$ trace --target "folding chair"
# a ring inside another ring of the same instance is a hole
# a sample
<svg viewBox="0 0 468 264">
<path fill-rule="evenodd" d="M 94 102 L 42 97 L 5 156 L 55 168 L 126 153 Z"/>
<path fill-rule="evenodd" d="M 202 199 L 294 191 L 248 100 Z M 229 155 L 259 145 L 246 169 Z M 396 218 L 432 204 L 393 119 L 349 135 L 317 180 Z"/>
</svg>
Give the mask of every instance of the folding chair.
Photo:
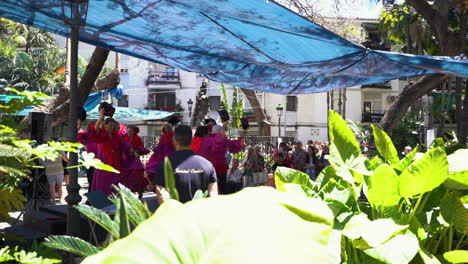
<svg viewBox="0 0 468 264">
<path fill-rule="evenodd" d="M 111 214 L 115 213 L 116 209 L 115 205 L 108 199 L 105 193 L 101 190 L 97 190 L 95 191 L 89 192 L 85 194 L 90 205 L 107 213 Z M 93 238 L 97 246 L 99 243 L 94 228 L 96 227 L 96 223 L 91 221 L 88 217 L 88 221 L 90 228 L 90 236 L 89 240 L 91 241 L 91 238 Z"/>
</svg>

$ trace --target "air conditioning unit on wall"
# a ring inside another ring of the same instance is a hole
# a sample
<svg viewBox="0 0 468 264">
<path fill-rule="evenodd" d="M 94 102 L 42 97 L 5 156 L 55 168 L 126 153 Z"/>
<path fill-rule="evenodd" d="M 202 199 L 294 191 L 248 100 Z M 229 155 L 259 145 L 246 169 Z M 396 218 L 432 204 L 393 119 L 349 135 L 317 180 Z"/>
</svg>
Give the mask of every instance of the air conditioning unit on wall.
<svg viewBox="0 0 468 264">
<path fill-rule="evenodd" d="M 393 95 L 388 95 L 386 98 L 388 103 L 392 103 L 396 100 L 397 96 Z"/>
</svg>

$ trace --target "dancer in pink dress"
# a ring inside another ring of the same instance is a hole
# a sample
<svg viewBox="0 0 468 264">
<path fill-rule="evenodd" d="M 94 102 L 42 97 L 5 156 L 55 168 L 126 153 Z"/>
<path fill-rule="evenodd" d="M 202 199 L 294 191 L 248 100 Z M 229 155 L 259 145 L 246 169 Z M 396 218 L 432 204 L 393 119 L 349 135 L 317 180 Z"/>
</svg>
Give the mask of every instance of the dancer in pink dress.
<svg viewBox="0 0 468 264">
<path fill-rule="evenodd" d="M 156 169 L 161 162 L 163 161 L 166 156 L 169 157 L 175 152 L 175 148 L 173 142 L 173 126 L 170 124 L 164 124 L 161 130 L 162 134 L 157 145 L 153 150 L 153 153 L 148 162 L 146 168 L 149 180 L 152 182 Z"/>
<path fill-rule="evenodd" d="M 138 126 L 129 125 L 131 126 L 126 126 L 125 131 L 128 133 L 123 133 L 122 138 L 125 141 L 137 151 L 128 154 L 124 154 L 124 158 L 126 167 L 128 171 L 125 178 L 123 178 L 121 183 L 127 187 L 133 192 L 137 192 L 141 195 L 144 189 L 148 183 L 145 179 L 144 174 L 145 170 L 139 156 L 148 154 L 150 151 L 144 147 L 142 139 L 138 136 L 139 130 Z"/>
<path fill-rule="evenodd" d="M 230 140 L 226 137 L 224 128 L 219 125 L 215 125 L 212 129 L 213 136 L 210 138 L 212 146 L 210 157 L 211 162 L 215 168 L 218 179 L 218 190 L 220 194 L 227 194 L 226 185 L 226 177 L 228 168 L 228 164 L 226 155 L 228 152 L 233 153 L 237 153 L 241 151 L 243 146 L 243 136 L 242 136 L 235 140 Z M 243 135 L 246 134 L 244 130 Z"/>
<path fill-rule="evenodd" d="M 99 190 L 103 190 L 106 195 L 109 195 L 113 192 L 112 185 L 116 185 L 121 182 L 128 172 L 124 158 L 125 155 L 137 155 L 137 151 L 121 138 L 118 133 L 118 123 L 112 118 L 108 118 L 104 120 L 104 110 L 100 109 L 100 117 L 96 123 L 94 129 L 88 130 L 87 142 L 93 143 L 97 143 L 97 158 L 106 164 L 111 166 L 120 172 L 120 174 L 110 172 L 97 169 L 96 168 L 93 177 L 91 191 Z"/>
</svg>

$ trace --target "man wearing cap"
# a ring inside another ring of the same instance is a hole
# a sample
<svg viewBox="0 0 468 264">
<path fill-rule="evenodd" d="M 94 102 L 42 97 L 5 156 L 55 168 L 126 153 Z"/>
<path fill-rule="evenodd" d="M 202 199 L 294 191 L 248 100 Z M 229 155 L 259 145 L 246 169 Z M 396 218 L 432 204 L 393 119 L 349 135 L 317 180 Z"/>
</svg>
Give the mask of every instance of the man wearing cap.
<svg viewBox="0 0 468 264">
<path fill-rule="evenodd" d="M 291 162 L 294 169 L 304 172 L 306 172 L 307 166 L 307 153 L 302 147 L 302 142 L 300 141 L 296 141 L 295 144 L 295 150 L 292 155 Z"/>
</svg>

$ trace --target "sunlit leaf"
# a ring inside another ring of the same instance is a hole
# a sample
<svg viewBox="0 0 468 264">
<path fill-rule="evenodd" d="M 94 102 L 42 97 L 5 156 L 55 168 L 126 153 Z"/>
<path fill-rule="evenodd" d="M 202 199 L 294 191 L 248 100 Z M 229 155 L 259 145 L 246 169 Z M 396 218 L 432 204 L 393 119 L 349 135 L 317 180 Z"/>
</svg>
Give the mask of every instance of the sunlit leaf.
<svg viewBox="0 0 468 264">
<path fill-rule="evenodd" d="M 445 152 L 444 150 L 438 147 L 430 150 L 421 157 L 408 166 L 400 175 L 400 182 L 399 186 L 400 190 L 400 195 L 403 197 L 410 197 L 430 191 L 444 182 L 448 176 L 448 165 Z"/>
<path fill-rule="evenodd" d="M 113 243 L 107 248 L 99 253 L 84 260 L 83 264 L 108 263 L 170 263 L 174 264 L 191 263 L 241 263 L 245 264 L 272 263 L 292 263 L 297 264 L 314 262 L 319 263 L 336 263 L 337 256 L 330 256 L 340 253 L 328 246 L 332 226 L 322 223 L 306 221 L 294 212 L 286 208 L 285 204 L 320 215 L 328 215 L 328 221 L 332 221 L 332 214 L 325 204 L 317 200 L 321 205 L 317 208 L 313 206 L 304 207 L 312 198 L 302 198 L 283 192 L 279 192 L 271 188 L 262 187 L 260 188 L 247 188 L 233 195 L 213 197 L 189 202 L 184 205 L 172 199 L 163 203 L 152 217 L 138 226 L 129 236 Z M 209 211 L 217 213 L 205 213 Z"/>
<path fill-rule="evenodd" d="M 372 124 L 371 125 L 371 126 L 373 130 L 374 139 L 376 147 L 379 152 L 386 161 L 391 164 L 398 164 L 399 160 L 398 156 L 397 151 L 392 141 L 385 131 L 384 131 L 378 127 Z"/>
<path fill-rule="evenodd" d="M 468 263 L 468 250 L 455 250 L 453 251 L 445 252 L 443 255 L 446 260 L 452 263 Z"/>
<path fill-rule="evenodd" d="M 411 232 L 407 231 L 406 233 L 396 235 L 388 241 L 381 245 L 374 248 L 363 250 L 366 254 L 385 263 L 392 264 L 399 263 L 401 264 L 410 262 L 418 252 L 419 246 L 417 237 Z"/>
<path fill-rule="evenodd" d="M 85 257 L 98 253 L 100 249 L 86 241 L 85 241 L 80 238 L 68 236 L 50 236 L 45 239 L 44 245 L 52 248 L 66 251 L 78 255 Z"/>
<path fill-rule="evenodd" d="M 371 176 L 366 178 L 367 190 L 367 198 L 373 207 L 378 208 L 382 212 L 384 216 L 388 217 L 393 215 L 397 211 L 395 211 L 401 198 L 399 192 L 399 177 L 392 168 L 392 167 L 387 164 L 382 164 L 375 170 Z"/>
</svg>

